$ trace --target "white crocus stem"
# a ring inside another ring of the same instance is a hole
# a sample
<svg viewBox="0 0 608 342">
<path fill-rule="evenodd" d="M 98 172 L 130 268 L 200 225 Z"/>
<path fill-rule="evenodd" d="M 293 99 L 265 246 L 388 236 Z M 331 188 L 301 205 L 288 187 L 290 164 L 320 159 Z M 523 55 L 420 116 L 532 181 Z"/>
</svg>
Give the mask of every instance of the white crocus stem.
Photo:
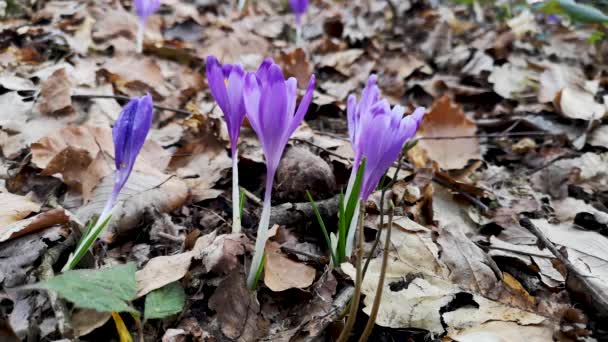
<svg viewBox="0 0 608 342">
<path fill-rule="evenodd" d="M 241 209 L 240 198 L 239 184 L 238 173 L 238 157 L 236 151 L 232 154 L 232 191 L 233 213 L 233 220 L 232 233 L 241 233 L 241 218 L 240 207 Z"/>
<path fill-rule="evenodd" d="M 346 241 L 345 250 L 345 255 L 348 259 L 351 256 L 354 244 L 355 233 L 357 229 L 357 224 L 359 219 L 360 213 L 360 206 L 361 201 L 357 201 L 357 203 L 352 220 L 350 224 Z"/>
<path fill-rule="evenodd" d="M 254 253 L 247 280 L 247 284 L 248 288 L 253 289 L 255 285 L 256 275 L 263 259 L 265 245 L 268 237 L 269 224 L 271 209 L 271 197 L 273 182 L 275 171 L 272 171 L 267 174 L 266 186 L 264 199 L 262 212 L 259 225 L 258 227 L 256 240 Z"/>
<path fill-rule="evenodd" d="M 101 232 L 105 227 L 104 223 L 106 223 L 107 219 L 111 216 L 113 207 L 115 201 L 113 197 L 107 203 L 99 217 L 96 222 L 94 226 L 88 231 L 86 236 L 82 238 L 75 251 L 69 256 L 68 261 L 63 267 L 62 271 L 72 270 L 79 262 L 82 257 L 87 252 L 89 248 L 95 241 Z"/>
<path fill-rule="evenodd" d="M 238 10 L 239 12 L 242 11 L 246 3 L 246 0 L 239 0 L 238 5 Z"/>
<path fill-rule="evenodd" d="M 358 167 L 353 166 L 353 168 L 350 175 L 344 199 L 344 210 L 346 207 L 346 205 L 350 196 L 351 195 L 358 170 Z"/>
<path fill-rule="evenodd" d="M 296 46 L 301 46 L 302 42 L 302 28 L 301 23 L 297 23 L 299 24 L 296 24 Z"/>
<path fill-rule="evenodd" d="M 145 20 L 141 20 L 139 21 L 136 44 L 136 49 L 137 53 L 142 53 L 143 51 L 143 45 L 144 35 L 146 22 Z"/>
</svg>

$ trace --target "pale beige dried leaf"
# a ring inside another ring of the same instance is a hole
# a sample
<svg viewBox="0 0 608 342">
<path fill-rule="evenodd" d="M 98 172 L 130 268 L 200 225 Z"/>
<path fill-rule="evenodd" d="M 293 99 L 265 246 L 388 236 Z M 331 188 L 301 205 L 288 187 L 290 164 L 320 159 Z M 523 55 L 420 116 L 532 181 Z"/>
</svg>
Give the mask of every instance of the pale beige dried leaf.
<svg viewBox="0 0 608 342">
<path fill-rule="evenodd" d="M 516 99 L 526 92 L 530 90 L 531 83 L 536 77 L 535 73 L 528 69 L 509 63 L 507 63 L 500 66 L 495 66 L 492 71 L 492 72 L 488 78 L 488 81 L 493 84 L 493 88 L 496 93 L 506 99 Z"/>
<path fill-rule="evenodd" d="M 585 77 L 581 69 L 574 67 L 561 64 L 555 64 L 551 63 L 543 72 L 540 76 L 540 85 L 538 93 L 538 102 L 545 103 L 553 102 L 559 91 L 566 87 L 576 88 L 577 87 L 581 87 L 584 83 Z"/>
<path fill-rule="evenodd" d="M 0 193 L 0 227 L 19 221 L 30 214 L 30 213 L 39 211 L 41 207 L 40 204 L 36 203 L 27 197 L 10 193 Z"/>
<path fill-rule="evenodd" d="M 536 17 L 530 10 L 526 9 L 522 11 L 516 16 L 512 18 L 507 21 L 507 24 L 511 30 L 516 36 L 517 38 L 521 38 L 525 35 L 529 33 L 535 33 L 538 31 L 538 27 L 536 23 Z"/>
<path fill-rule="evenodd" d="M 211 271 L 217 274 L 225 274 L 229 273 L 240 265 L 239 256 L 243 255 L 246 249 L 245 246 L 248 241 L 247 237 L 243 234 L 223 234 L 214 239 L 214 240 L 208 247 L 204 248 L 198 256 L 195 255 L 195 258 L 200 258 L 207 272 Z"/>
<path fill-rule="evenodd" d="M 581 276 L 585 277 L 589 284 L 594 287 L 597 292 L 601 294 L 603 298 L 608 298 L 608 238 L 596 232 L 583 230 L 575 228 L 572 224 L 552 224 L 544 219 L 531 220 L 543 233 L 550 241 L 559 246 L 564 246 L 567 250 L 567 258 L 573 264 L 577 271 Z"/>
<path fill-rule="evenodd" d="M 593 130 L 587 142 L 592 146 L 608 148 L 608 125 L 602 125 Z"/>
<path fill-rule="evenodd" d="M 339 72 L 346 76 L 351 76 L 351 66 L 359 57 L 363 55 L 364 50 L 360 49 L 348 49 L 341 51 L 335 52 L 319 56 L 317 56 L 319 65 L 316 67 L 331 67 L 335 69 Z"/>
<path fill-rule="evenodd" d="M 490 321 L 477 326 L 460 330 L 450 331 L 447 335 L 456 342 L 484 342 L 493 341 L 500 342 L 515 341 L 538 342 L 553 341 L 553 327 L 545 325 L 520 325 L 515 322 L 503 321 Z"/>
<path fill-rule="evenodd" d="M 427 114 L 426 114 L 420 127 L 419 134 L 425 137 L 442 137 L 475 135 L 477 130 L 476 124 L 465 115 L 460 105 L 455 103 L 446 95 L 434 103 Z M 472 139 L 442 140 L 421 140 L 419 144 L 428 154 L 429 157 L 434 160 L 444 169 L 458 169 L 464 167 L 470 159 L 481 159 L 479 141 L 476 137 Z"/>
<path fill-rule="evenodd" d="M 557 94 L 555 101 L 560 113 L 564 116 L 571 119 L 592 120 L 597 120 L 602 118 L 606 111 L 605 106 L 595 101 L 593 94 L 576 88 L 564 88 Z"/>
<path fill-rule="evenodd" d="M 275 242 L 268 242 L 265 251 L 266 261 L 264 268 L 264 284 L 273 291 L 278 292 L 293 288 L 308 288 L 314 281 L 316 272 L 314 268 L 303 263 L 297 262 L 290 259 L 280 251 L 280 245 Z"/>
<path fill-rule="evenodd" d="M 188 271 L 192 257 L 192 253 L 188 252 L 178 254 L 169 256 L 159 256 L 152 259 L 141 270 L 137 271 L 135 275 L 137 284 L 137 297 L 143 296 L 152 291 L 181 279 Z"/>
</svg>

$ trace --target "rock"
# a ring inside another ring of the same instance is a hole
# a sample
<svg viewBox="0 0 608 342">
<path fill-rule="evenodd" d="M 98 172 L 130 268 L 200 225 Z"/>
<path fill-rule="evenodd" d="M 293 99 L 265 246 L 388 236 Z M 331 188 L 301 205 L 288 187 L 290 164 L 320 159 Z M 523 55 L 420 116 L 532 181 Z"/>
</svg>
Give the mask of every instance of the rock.
<svg viewBox="0 0 608 342">
<path fill-rule="evenodd" d="M 307 149 L 300 147 L 291 147 L 285 152 L 277 172 L 277 176 L 275 184 L 275 192 L 273 197 L 282 201 L 291 202 L 308 202 L 306 191 L 309 191 L 315 200 L 323 199 L 332 196 L 336 186 L 336 182 L 332 169 L 327 162 Z"/>
</svg>

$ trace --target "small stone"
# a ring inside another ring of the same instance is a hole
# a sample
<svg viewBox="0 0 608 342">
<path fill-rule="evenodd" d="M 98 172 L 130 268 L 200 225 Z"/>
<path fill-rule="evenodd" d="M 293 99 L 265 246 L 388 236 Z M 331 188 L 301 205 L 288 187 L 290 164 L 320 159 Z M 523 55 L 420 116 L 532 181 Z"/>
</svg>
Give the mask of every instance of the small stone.
<svg viewBox="0 0 608 342">
<path fill-rule="evenodd" d="M 306 191 L 309 191 L 315 200 L 325 199 L 332 196 L 336 186 L 336 182 L 332 169 L 326 161 L 305 148 L 301 147 L 292 147 L 285 152 L 277 172 L 277 176 L 275 188 L 275 195 L 278 200 L 289 202 L 308 202 Z"/>
</svg>

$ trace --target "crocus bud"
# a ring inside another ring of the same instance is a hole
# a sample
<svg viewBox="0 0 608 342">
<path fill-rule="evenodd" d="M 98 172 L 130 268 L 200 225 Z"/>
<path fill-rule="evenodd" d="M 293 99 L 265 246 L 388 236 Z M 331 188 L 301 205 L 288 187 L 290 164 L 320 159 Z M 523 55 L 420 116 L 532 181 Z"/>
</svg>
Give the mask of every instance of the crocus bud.
<svg viewBox="0 0 608 342">
<path fill-rule="evenodd" d="M 136 48 L 137 52 L 141 53 L 143 50 L 143 42 L 145 26 L 147 22 L 147 20 L 153 13 L 157 11 L 160 6 L 160 0 L 134 0 L 134 6 L 139 19 L 138 31 L 137 35 Z"/>
</svg>

